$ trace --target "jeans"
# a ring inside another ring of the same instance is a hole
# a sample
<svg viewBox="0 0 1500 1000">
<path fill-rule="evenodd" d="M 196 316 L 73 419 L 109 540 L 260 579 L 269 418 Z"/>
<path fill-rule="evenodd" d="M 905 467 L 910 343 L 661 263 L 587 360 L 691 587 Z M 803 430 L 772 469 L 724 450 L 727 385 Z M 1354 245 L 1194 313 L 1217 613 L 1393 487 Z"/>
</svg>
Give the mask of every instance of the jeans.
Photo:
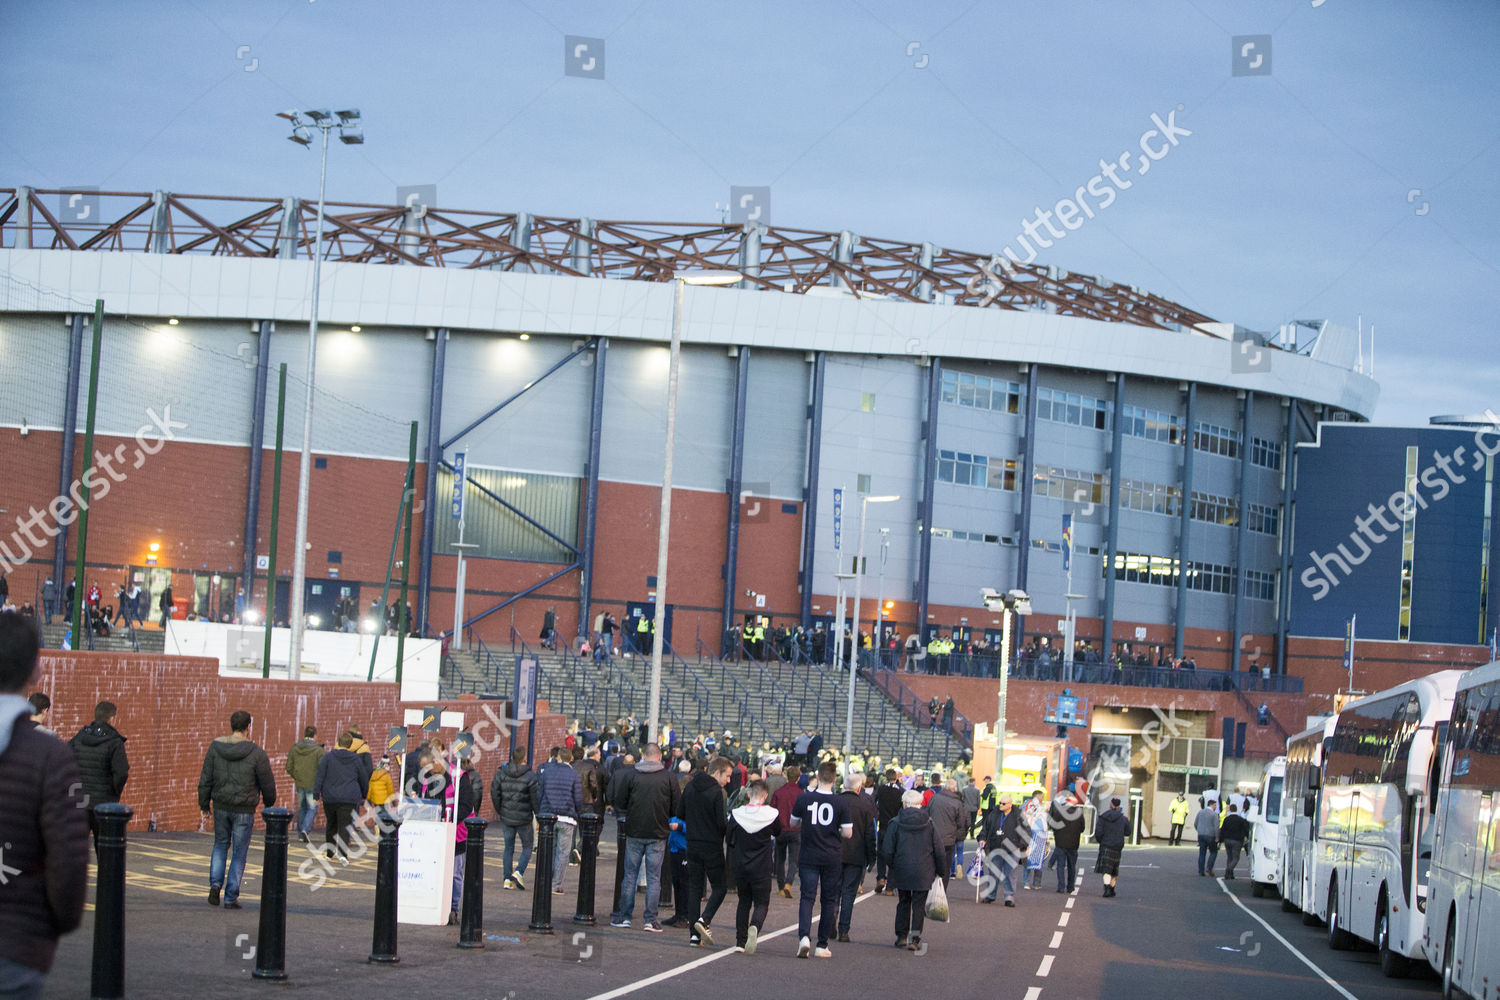
<svg viewBox="0 0 1500 1000">
<path fill-rule="evenodd" d="M 18 1000 L 41 1000 L 45 981 L 45 973 L 37 969 L 0 957 L 0 997 L 11 998 Z"/>
<path fill-rule="evenodd" d="M 510 878 L 512 874 L 518 872 L 524 874 L 531 858 L 534 842 L 534 827 L 528 823 L 523 826 L 502 825 L 504 845 L 503 854 L 503 872 L 506 879 Z M 513 867 L 514 846 L 518 836 L 521 844 L 520 867 Z"/>
<path fill-rule="evenodd" d="M 297 804 L 295 821 L 297 831 L 304 834 L 310 832 L 316 817 L 317 807 L 313 789 L 297 787 L 296 792 L 296 800 Z"/>
<path fill-rule="evenodd" d="M 1233 878 L 1235 869 L 1240 859 L 1244 841 L 1236 840 L 1224 840 L 1223 844 L 1225 855 L 1225 874 L 1227 878 Z"/>
<path fill-rule="evenodd" d="M 452 901 L 450 909 L 454 912 L 459 912 L 462 900 L 466 865 L 466 852 L 465 845 L 458 844 L 454 855 L 452 889 Z"/>
<path fill-rule="evenodd" d="M 552 889 L 560 891 L 563 887 L 564 877 L 569 862 L 577 827 L 559 820 L 554 828 L 553 869 Z"/>
<path fill-rule="evenodd" d="M 216 808 L 213 813 L 214 827 L 214 839 L 211 857 L 209 884 L 212 889 L 224 888 L 224 903 L 235 902 L 240 894 L 241 882 L 254 820 L 254 813 L 227 813 Z M 226 857 L 229 861 L 227 877 L 225 869 Z"/>
<path fill-rule="evenodd" d="M 897 890 L 897 902 L 895 918 L 895 933 L 899 939 L 920 936 L 925 918 L 925 903 L 930 890 L 903 890 Z"/>
<path fill-rule="evenodd" d="M 1198 867 L 1200 876 L 1211 871 L 1217 859 L 1218 849 L 1218 843 L 1216 838 L 1199 835 L 1198 840 Z"/>
<path fill-rule="evenodd" d="M 736 946 L 743 947 L 747 941 L 749 927 L 753 925 L 758 933 L 764 924 L 768 909 L 772 883 L 771 877 L 748 878 L 742 873 L 737 879 L 738 901 L 736 919 Z"/>
<path fill-rule="evenodd" d="M 797 872 L 800 848 L 800 834 L 784 832 L 776 837 L 774 856 L 774 876 L 777 884 L 781 886 L 789 886 Z"/>
<path fill-rule="evenodd" d="M 1054 862 L 1057 873 L 1057 884 L 1059 892 L 1071 892 L 1077 882 L 1077 848 L 1056 848 L 1054 852 Z"/>
<path fill-rule="evenodd" d="M 706 853 L 695 852 L 691 847 L 687 853 L 688 889 L 685 905 L 679 907 L 686 915 L 690 934 L 693 923 L 700 920 L 704 925 L 711 925 L 712 920 L 727 894 L 725 863 L 722 850 L 716 855 L 710 850 Z M 711 889 L 705 906 L 703 902 L 706 886 Z"/>
<path fill-rule="evenodd" d="M 625 862 L 620 894 L 620 910 L 611 916 L 611 922 L 629 920 L 633 914 L 637 884 L 643 866 L 646 874 L 646 890 L 642 921 L 647 924 L 657 924 L 663 859 L 666 852 L 666 840 L 627 837 Z"/>
<path fill-rule="evenodd" d="M 842 864 L 837 862 L 821 865 L 799 865 L 800 889 L 798 937 L 811 937 L 811 925 L 815 899 L 821 891 L 821 911 L 817 941 L 819 947 L 826 946 L 829 937 L 836 929 L 842 872 Z"/>
<path fill-rule="evenodd" d="M 1000 875 L 999 881 L 994 880 L 994 874 L 990 872 L 991 888 L 985 899 L 993 900 L 997 897 L 997 893 L 1003 885 L 1004 897 L 1007 901 L 1013 899 L 1015 891 L 1013 873 L 1015 865 L 1010 859 L 1008 851 L 1000 850 L 992 854 L 993 863 Z"/>
<path fill-rule="evenodd" d="M 842 868 L 842 879 L 838 920 L 838 932 L 846 935 L 851 928 L 853 908 L 865 870 L 863 864 L 851 863 L 843 863 Z"/>
</svg>

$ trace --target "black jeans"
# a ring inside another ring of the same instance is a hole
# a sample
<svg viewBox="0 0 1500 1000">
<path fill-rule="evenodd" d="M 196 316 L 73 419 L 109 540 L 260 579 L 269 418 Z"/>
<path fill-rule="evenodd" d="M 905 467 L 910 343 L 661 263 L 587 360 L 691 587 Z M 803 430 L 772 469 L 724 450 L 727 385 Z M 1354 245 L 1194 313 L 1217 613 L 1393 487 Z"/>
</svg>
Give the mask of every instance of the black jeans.
<svg viewBox="0 0 1500 1000">
<path fill-rule="evenodd" d="M 820 947 L 827 945 L 828 940 L 836 931 L 842 869 L 842 863 L 821 865 L 801 865 L 798 870 L 800 878 L 799 920 L 798 931 L 799 937 L 810 937 L 813 910 L 816 896 L 821 905 L 817 942 Z"/>
<path fill-rule="evenodd" d="M 685 911 L 690 932 L 693 922 L 700 920 L 706 925 L 710 925 L 727 892 L 724 856 L 710 851 L 705 854 L 696 853 L 691 846 L 687 854 L 687 869 L 688 881 Z M 706 881 L 712 889 L 705 906 L 703 903 Z"/>
<path fill-rule="evenodd" d="M 925 917 L 925 903 L 930 890 L 910 890 L 898 889 L 895 919 L 895 932 L 898 939 L 905 939 L 911 936 L 919 936 L 923 928 Z"/>
<path fill-rule="evenodd" d="M 863 865 L 855 863 L 844 863 L 842 867 L 842 879 L 838 923 L 838 932 L 847 935 L 851 926 L 853 908 L 865 870 Z"/>
<path fill-rule="evenodd" d="M 1180 845 L 1184 826 L 1184 823 L 1172 823 L 1169 835 L 1169 846 L 1173 846 Z"/>
<path fill-rule="evenodd" d="M 778 886 L 789 886 L 797 875 L 800 845 L 800 834 L 784 832 L 776 837 L 774 856 L 774 877 Z"/>
<path fill-rule="evenodd" d="M 336 846 L 338 855 L 347 856 L 350 841 L 353 816 L 358 805 L 351 803 L 332 803 L 325 800 L 323 804 L 325 815 L 325 848 Z"/>
<path fill-rule="evenodd" d="M 1056 848 L 1054 852 L 1054 862 L 1057 872 L 1057 881 L 1058 891 L 1071 892 L 1077 881 L 1077 849 Z"/>
<path fill-rule="evenodd" d="M 737 879 L 738 900 L 736 918 L 736 946 L 743 947 L 747 941 L 749 927 L 753 925 L 757 930 L 757 935 L 763 926 L 766 918 L 772 886 L 772 879 L 770 875 L 751 877 L 746 877 L 742 872 Z"/>
<path fill-rule="evenodd" d="M 876 872 L 877 882 L 884 882 L 887 878 L 887 864 L 884 854 L 879 850 L 879 846 L 884 843 L 887 828 L 889 824 L 882 824 L 878 826 L 877 837 L 877 857 Z"/>
</svg>

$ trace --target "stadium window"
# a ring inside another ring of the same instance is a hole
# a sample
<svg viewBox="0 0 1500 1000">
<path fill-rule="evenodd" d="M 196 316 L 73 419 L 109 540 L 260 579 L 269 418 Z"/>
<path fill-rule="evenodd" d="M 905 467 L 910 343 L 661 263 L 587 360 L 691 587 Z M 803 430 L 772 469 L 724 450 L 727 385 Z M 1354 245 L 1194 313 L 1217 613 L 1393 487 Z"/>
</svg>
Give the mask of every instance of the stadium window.
<svg viewBox="0 0 1500 1000">
<path fill-rule="evenodd" d="M 1254 465 L 1276 471 L 1281 468 L 1282 448 L 1280 442 L 1261 438 L 1253 437 L 1251 442 L 1250 461 Z"/>
<path fill-rule="evenodd" d="M 864 412 L 874 412 L 876 407 L 876 398 L 875 393 L 861 393 L 861 410 Z"/>
<path fill-rule="evenodd" d="M 966 407 L 1015 414 L 1019 413 L 1024 390 L 1020 383 L 965 372 L 943 371 L 940 395 L 940 401 Z"/>
<path fill-rule="evenodd" d="M 871 474 L 857 474 L 857 483 L 856 492 L 862 494 L 867 494 L 871 492 Z"/>
<path fill-rule="evenodd" d="M 1199 450 L 1233 459 L 1238 457 L 1241 443 L 1240 432 L 1200 421 L 1195 429 L 1194 438 L 1194 447 Z"/>
</svg>

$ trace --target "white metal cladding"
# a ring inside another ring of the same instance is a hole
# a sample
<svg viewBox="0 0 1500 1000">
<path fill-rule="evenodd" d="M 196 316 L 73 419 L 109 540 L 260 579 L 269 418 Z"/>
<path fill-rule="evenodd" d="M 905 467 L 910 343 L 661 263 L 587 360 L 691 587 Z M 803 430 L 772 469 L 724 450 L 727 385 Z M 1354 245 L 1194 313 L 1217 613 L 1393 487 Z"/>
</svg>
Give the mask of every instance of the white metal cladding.
<svg viewBox="0 0 1500 1000">
<path fill-rule="evenodd" d="M 0 379 L 0 425 L 19 427 L 23 422 L 33 429 L 57 431 L 63 423 L 70 331 L 61 314 L 18 314 L 0 315 Z"/>
<path fill-rule="evenodd" d="M 1217 337 L 1036 312 L 978 309 L 863 298 L 776 294 L 725 288 L 687 288 L 684 328 L 685 342 L 851 353 L 1026 361 L 1069 368 L 1117 371 L 1256 390 L 1334 406 L 1368 418 L 1379 392 L 1373 379 L 1345 367 L 1273 350 L 1271 372 L 1233 372 L 1234 343 Z M 324 265 L 323 318 L 333 323 L 485 330 L 509 330 L 664 341 L 670 328 L 672 291 L 669 284 L 441 268 L 402 268 L 331 262 Z M 112 313 L 306 321 L 312 264 L 299 260 L 0 249 L 0 272 L 15 280 L 0 283 L 0 311 L 34 310 L 39 288 L 82 309 L 101 296 Z"/>
<path fill-rule="evenodd" d="M 606 368 L 606 397 L 602 444 L 601 477 L 607 480 L 658 486 L 662 482 L 669 350 L 667 344 L 611 341 Z M 723 348 L 686 345 L 681 352 L 673 488 L 723 492 L 728 475 L 728 462 L 733 411 L 734 363 Z"/>
<path fill-rule="evenodd" d="M 752 350 L 749 363 L 743 471 L 744 489 L 757 495 L 769 485 L 769 496 L 779 499 L 801 501 L 806 476 L 807 406 L 810 396 L 811 366 L 801 352 Z"/>
</svg>

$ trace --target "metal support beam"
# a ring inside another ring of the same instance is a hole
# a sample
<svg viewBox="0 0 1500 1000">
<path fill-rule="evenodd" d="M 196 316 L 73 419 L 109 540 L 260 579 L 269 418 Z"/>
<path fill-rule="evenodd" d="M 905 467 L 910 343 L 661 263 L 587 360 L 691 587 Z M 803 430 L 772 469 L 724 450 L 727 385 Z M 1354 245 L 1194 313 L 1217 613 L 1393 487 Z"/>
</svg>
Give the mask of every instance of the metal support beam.
<svg viewBox="0 0 1500 1000">
<path fill-rule="evenodd" d="M 1254 392 L 1246 389 L 1242 407 L 1238 500 L 1239 504 L 1239 515 L 1235 536 L 1235 586 L 1231 606 L 1231 629 L 1233 644 L 1231 651 L 1231 670 L 1238 671 L 1241 665 L 1241 646 L 1243 631 L 1246 576 L 1250 463 L 1254 401 Z"/>
<path fill-rule="evenodd" d="M 940 358 L 932 358 L 929 365 L 926 392 L 926 417 L 923 424 L 922 489 L 918 520 L 918 549 L 916 599 L 916 635 L 925 648 L 931 573 L 931 554 L 932 524 L 937 464 L 937 437 L 942 374 L 942 367 Z"/>
<path fill-rule="evenodd" d="M 840 232 L 835 246 L 834 261 L 838 264 L 846 267 L 853 264 L 855 247 L 859 242 L 859 237 L 847 230 Z M 829 285 L 833 287 L 853 290 L 853 285 L 841 268 L 830 268 Z"/>
<path fill-rule="evenodd" d="M 570 256 L 572 269 L 580 275 L 590 275 L 592 268 L 593 239 L 596 229 L 595 220 L 580 217 L 576 234 L 570 242 Z"/>
<path fill-rule="evenodd" d="M 1286 417 L 1282 443 L 1282 500 L 1279 523 L 1280 563 L 1277 586 L 1276 651 L 1276 669 L 1278 673 L 1286 673 L 1286 641 L 1290 626 L 1290 606 L 1292 559 L 1292 541 L 1294 465 L 1295 446 L 1297 438 L 1298 405 L 1295 399 L 1285 399 Z"/>
<path fill-rule="evenodd" d="M 721 637 L 734 626 L 734 606 L 737 593 L 737 568 L 743 471 L 745 427 L 750 349 L 744 345 L 738 348 L 727 494 L 728 512 Z"/>
<path fill-rule="evenodd" d="M 250 421 L 248 468 L 243 531 L 242 562 L 239 587 L 243 594 L 245 607 L 250 608 L 253 595 L 255 560 L 258 538 L 258 519 L 264 446 L 266 409 L 271 334 L 275 326 L 269 319 L 258 322 L 256 366 L 254 371 Z"/>
<path fill-rule="evenodd" d="M 151 230 L 148 242 L 149 253 L 164 254 L 170 252 L 169 213 L 170 194 L 159 190 L 153 193 L 152 199 L 153 205 Z"/>
<path fill-rule="evenodd" d="M 1126 375 L 1116 372 L 1111 434 L 1110 477 L 1108 489 L 1108 523 L 1106 537 L 1104 588 L 1103 615 L 1101 634 L 1101 655 L 1109 663 L 1113 646 L 1115 584 L 1114 563 L 1119 540 L 1120 486 L 1122 471 L 1123 413 L 1125 393 Z"/>
<path fill-rule="evenodd" d="M 1186 390 L 1182 470 L 1180 489 L 1177 555 L 1178 563 L 1174 642 L 1174 659 L 1182 659 L 1185 654 L 1185 631 L 1187 618 L 1188 582 L 1188 568 L 1190 555 L 1191 507 L 1194 480 L 1196 415 L 1197 407 L 1197 383 L 1189 383 Z M 1111 565 L 1109 572 L 1114 573 Z"/>
<path fill-rule="evenodd" d="M 585 478 L 584 516 L 582 549 L 578 556 L 581 567 L 579 594 L 579 635 L 586 634 L 590 628 L 597 518 L 599 477 L 602 449 L 602 432 L 606 387 L 606 367 L 608 339 L 601 336 L 594 341 L 594 364 L 590 419 L 589 448 Z"/>
<path fill-rule="evenodd" d="M 554 364 L 539 376 L 464 427 L 462 430 L 441 442 L 441 450 L 445 451 L 479 426 L 563 367 L 574 358 L 590 350 L 590 344 L 584 343 Z"/>
<path fill-rule="evenodd" d="M 301 200 L 293 196 L 283 199 L 281 216 L 278 228 L 276 256 L 281 259 L 289 260 L 296 259 L 296 252 L 301 230 L 300 221 Z"/>
<path fill-rule="evenodd" d="M 1035 447 L 1039 367 L 1033 363 L 1026 369 L 1027 383 L 1023 429 L 1022 467 L 1020 481 L 1020 509 L 1017 533 L 1018 550 L 1015 588 L 1028 591 L 1029 564 L 1032 544 L 1033 485 L 1035 472 Z M 1015 647 L 1020 648 L 1024 645 L 1026 616 L 1017 616 Z"/>
<path fill-rule="evenodd" d="M 441 443 L 441 422 L 444 398 L 444 385 L 446 366 L 446 349 L 450 334 L 448 328 L 439 328 L 434 331 L 433 365 L 430 382 L 426 448 L 424 460 L 423 503 L 416 616 L 416 622 L 422 636 L 428 634 L 432 568 L 437 538 L 436 523 L 436 486 L 438 470 L 443 458 L 443 447 Z"/>
<path fill-rule="evenodd" d="M 30 186 L 19 186 L 16 191 L 17 206 L 18 210 L 15 225 L 15 248 L 20 249 L 32 249 L 32 206 L 31 202 L 33 190 Z M 57 576 L 58 587 L 62 587 L 61 578 Z"/>
<path fill-rule="evenodd" d="M 517 507 L 465 473 L 465 482 L 476 490 L 555 542 L 575 557 L 579 554 L 578 548 L 549 529 Z M 451 463 L 442 459 L 441 467 L 450 471 L 456 471 Z"/>
<path fill-rule="evenodd" d="M 818 351 L 812 361 L 811 384 L 811 398 L 807 413 L 808 427 L 807 461 L 803 499 L 803 531 L 800 578 L 800 620 L 802 627 L 810 629 L 812 625 L 811 606 L 814 578 L 817 530 L 817 510 L 820 482 L 822 422 L 826 374 L 826 354 Z"/>
<path fill-rule="evenodd" d="M 930 271 L 935 260 L 937 249 L 934 244 L 924 241 L 921 245 L 918 261 L 918 267 L 924 271 Z M 922 277 L 918 283 L 918 297 L 921 302 L 928 303 L 932 302 L 933 288 L 933 282 L 928 277 Z"/>
<path fill-rule="evenodd" d="M 760 274 L 762 257 L 761 251 L 762 237 L 765 228 L 761 223 L 750 222 L 743 225 L 739 258 L 739 271 L 749 278 L 758 278 Z M 741 281 L 737 287 L 749 289 L 757 287 L 749 281 Z"/>
<path fill-rule="evenodd" d="M 513 603 L 526 597 L 550 583 L 580 568 L 580 563 L 575 561 L 535 583 L 516 593 L 492 607 L 474 616 L 463 622 L 463 628 L 468 629 L 484 619 Z"/>
<path fill-rule="evenodd" d="M 68 496 L 73 479 L 75 441 L 77 430 L 79 385 L 81 378 L 82 351 L 85 314 L 76 313 L 71 315 L 65 400 L 62 421 L 62 432 L 58 497 Z M 59 533 L 54 541 L 53 578 L 56 584 L 58 600 L 62 600 L 66 587 L 66 554 L 71 518 L 66 521 L 58 519 Z M 27 192 L 29 206 L 29 188 Z"/>
</svg>

